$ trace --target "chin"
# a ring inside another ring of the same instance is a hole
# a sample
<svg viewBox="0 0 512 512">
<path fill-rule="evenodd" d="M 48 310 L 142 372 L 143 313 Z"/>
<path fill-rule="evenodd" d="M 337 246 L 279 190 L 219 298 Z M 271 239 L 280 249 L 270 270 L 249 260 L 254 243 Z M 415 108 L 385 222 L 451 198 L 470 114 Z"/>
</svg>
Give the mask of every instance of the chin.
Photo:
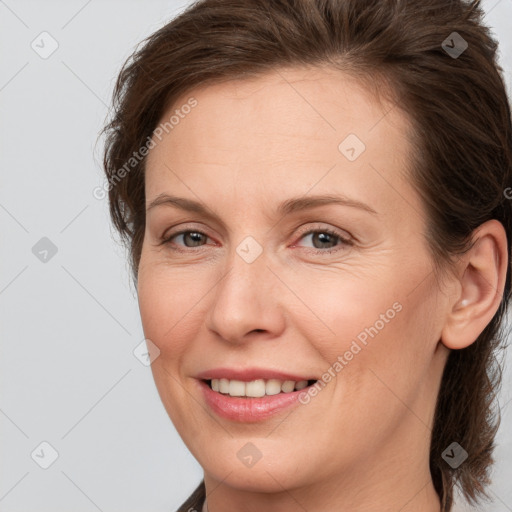
<svg viewBox="0 0 512 512">
<path fill-rule="evenodd" d="M 278 461 L 273 459 L 264 466 L 261 459 L 253 468 L 248 468 L 239 463 L 234 463 L 230 460 L 225 460 L 216 464 L 214 467 L 203 467 L 205 473 L 229 486 L 248 492 L 267 493 L 275 493 L 282 492 L 284 488 L 289 490 L 304 485 L 307 480 L 306 475 L 301 479 L 297 473 L 297 464 L 288 464 L 281 466 Z"/>
</svg>

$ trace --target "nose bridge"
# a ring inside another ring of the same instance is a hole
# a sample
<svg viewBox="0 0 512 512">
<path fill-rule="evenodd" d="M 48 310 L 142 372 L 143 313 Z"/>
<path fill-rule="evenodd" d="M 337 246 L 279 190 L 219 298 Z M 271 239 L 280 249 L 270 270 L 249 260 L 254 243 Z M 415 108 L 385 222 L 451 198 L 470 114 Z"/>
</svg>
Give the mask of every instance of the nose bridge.
<svg viewBox="0 0 512 512">
<path fill-rule="evenodd" d="M 230 252 L 226 265 L 226 273 L 218 282 L 215 288 L 213 300 L 208 317 L 208 325 L 210 329 L 217 332 L 222 338 L 232 341 L 242 341 L 245 335 L 254 330 L 272 331 L 274 335 L 282 326 L 276 293 L 276 278 L 268 267 L 268 258 L 263 246 L 253 237 L 247 236 L 234 248 Z"/>
</svg>

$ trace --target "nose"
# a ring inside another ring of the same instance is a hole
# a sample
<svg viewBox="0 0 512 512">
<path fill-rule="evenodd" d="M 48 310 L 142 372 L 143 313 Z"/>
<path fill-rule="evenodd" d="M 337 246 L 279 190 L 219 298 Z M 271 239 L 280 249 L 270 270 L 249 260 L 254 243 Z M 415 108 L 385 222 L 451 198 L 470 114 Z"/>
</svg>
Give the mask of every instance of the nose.
<svg viewBox="0 0 512 512">
<path fill-rule="evenodd" d="M 212 291 L 211 304 L 208 310 L 206 321 L 207 327 L 222 339 L 233 344 L 242 344 L 253 338 L 272 338 L 279 337 L 285 326 L 284 305 L 280 299 L 284 294 L 279 291 L 280 281 L 276 278 L 275 271 L 270 270 L 264 250 L 256 260 L 249 263 L 234 251 L 225 272 Z"/>
</svg>

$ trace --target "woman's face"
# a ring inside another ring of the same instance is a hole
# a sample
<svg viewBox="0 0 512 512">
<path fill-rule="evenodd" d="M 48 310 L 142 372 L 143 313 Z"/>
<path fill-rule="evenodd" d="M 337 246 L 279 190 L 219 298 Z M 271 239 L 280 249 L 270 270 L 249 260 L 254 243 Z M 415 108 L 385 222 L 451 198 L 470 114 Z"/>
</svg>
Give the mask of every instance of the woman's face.
<svg viewBox="0 0 512 512">
<path fill-rule="evenodd" d="M 147 222 L 138 279 L 139 304 L 145 335 L 161 352 L 151 365 L 159 394 L 179 434 L 205 471 L 205 477 L 244 490 L 269 492 L 351 482 L 351 489 L 386 477 L 386 485 L 419 484 L 411 489 L 411 498 L 429 478 L 428 455 L 434 407 L 447 350 L 439 341 L 447 300 L 436 284 L 424 234 L 426 217 L 420 199 L 407 180 L 410 125 L 396 106 L 377 100 L 357 82 L 338 71 L 289 69 L 251 80 L 230 82 L 198 88 L 183 96 L 161 120 L 178 115 L 160 134 L 148 156 L 146 171 Z M 319 384 L 292 393 L 285 381 L 314 380 Z M 282 393 L 259 398 L 233 396 L 245 391 L 255 395 L 278 392 L 281 385 Z M 226 378 L 215 392 L 203 380 Z"/>
</svg>

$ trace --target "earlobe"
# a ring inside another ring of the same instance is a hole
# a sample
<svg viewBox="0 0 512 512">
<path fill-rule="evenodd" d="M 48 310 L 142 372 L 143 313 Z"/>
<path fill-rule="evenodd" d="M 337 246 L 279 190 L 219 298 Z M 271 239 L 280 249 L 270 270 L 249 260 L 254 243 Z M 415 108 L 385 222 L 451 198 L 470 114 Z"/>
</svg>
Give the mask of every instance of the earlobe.
<svg viewBox="0 0 512 512">
<path fill-rule="evenodd" d="M 473 235 L 474 245 L 460 259 L 460 265 L 459 294 L 449 304 L 450 308 L 442 331 L 441 342 L 450 349 L 462 349 L 472 344 L 490 322 L 498 309 L 503 296 L 508 263 L 508 249 L 505 231 L 501 223 L 494 219 L 484 223 L 476 229 Z"/>
</svg>

